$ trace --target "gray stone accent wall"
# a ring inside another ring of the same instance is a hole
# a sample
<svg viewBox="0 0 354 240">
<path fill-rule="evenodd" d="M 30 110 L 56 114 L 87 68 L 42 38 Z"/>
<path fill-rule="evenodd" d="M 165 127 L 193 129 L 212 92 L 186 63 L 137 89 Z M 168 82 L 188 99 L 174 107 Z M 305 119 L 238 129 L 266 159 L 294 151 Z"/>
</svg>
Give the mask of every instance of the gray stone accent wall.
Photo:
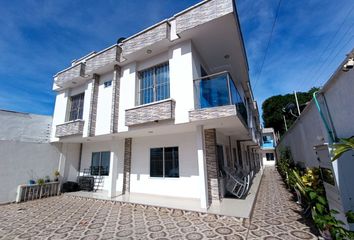
<svg viewBox="0 0 354 240">
<path fill-rule="evenodd" d="M 97 113 L 97 104 L 98 98 L 99 80 L 99 75 L 95 74 L 94 74 L 93 78 L 92 82 L 93 81 L 91 92 L 90 103 L 89 120 L 88 125 L 88 136 L 94 136 L 95 134 L 96 125 Z"/>
<path fill-rule="evenodd" d="M 225 15 L 234 11 L 233 0 L 212 0 L 204 3 L 193 8 L 188 11 L 181 14 L 176 17 L 176 26 L 177 34 L 207 22 Z"/>
<path fill-rule="evenodd" d="M 175 101 L 171 99 L 167 99 L 169 100 L 165 100 L 141 106 L 126 110 L 125 119 L 125 126 L 129 126 L 146 123 L 157 121 L 165 120 L 174 119 L 175 107 Z"/>
<path fill-rule="evenodd" d="M 164 22 L 151 28 L 123 42 L 122 48 L 123 50 L 123 56 L 127 55 L 158 42 L 168 38 L 169 23 L 165 22 Z"/>
<path fill-rule="evenodd" d="M 216 139 L 216 130 L 214 129 L 206 129 L 205 128 L 204 133 L 205 154 L 206 158 L 207 178 L 208 190 L 208 198 L 209 204 L 214 201 L 219 201 L 220 199 L 220 192 L 218 178 L 218 170 L 219 172 L 217 160 Z"/>
<path fill-rule="evenodd" d="M 120 90 L 120 86 L 121 68 L 117 65 L 115 65 L 114 68 L 113 78 L 112 85 L 112 103 L 111 116 L 110 133 L 117 133 L 118 129 L 118 120 L 119 112 Z"/>
<path fill-rule="evenodd" d="M 122 192 L 123 194 L 131 192 L 130 191 L 130 183 L 131 165 L 131 160 L 132 142 L 132 138 L 127 138 L 125 139 L 124 152 L 124 160 L 123 179 L 123 188 Z"/>
<path fill-rule="evenodd" d="M 58 73 L 55 80 L 55 83 L 59 85 L 72 80 L 79 77 L 84 77 L 85 71 L 85 66 L 83 63 L 79 63 L 79 64 L 73 66 Z"/>
<path fill-rule="evenodd" d="M 189 112 L 189 117 L 190 121 L 196 121 L 213 119 L 218 118 L 233 116 L 237 116 L 237 110 L 235 105 L 227 105 L 225 106 L 213 107 L 193 110 Z"/>
<path fill-rule="evenodd" d="M 56 131 L 55 136 L 58 137 L 62 137 L 76 135 L 82 135 L 83 132 L 84 122 L 83 120 L 74 120 L 76 121 L 69 122 L 62 124 L 56 126 Z"/>
<path fill-rule="evenodd" d="M 96 70 L 110 64 L 112 64 L 119 61 L 120 59 L 121 52 L 121 48 L 116 45 L 104 50 L 87 59 L 86 60 L 85 74 L 93 73 Z"/>
</svg>

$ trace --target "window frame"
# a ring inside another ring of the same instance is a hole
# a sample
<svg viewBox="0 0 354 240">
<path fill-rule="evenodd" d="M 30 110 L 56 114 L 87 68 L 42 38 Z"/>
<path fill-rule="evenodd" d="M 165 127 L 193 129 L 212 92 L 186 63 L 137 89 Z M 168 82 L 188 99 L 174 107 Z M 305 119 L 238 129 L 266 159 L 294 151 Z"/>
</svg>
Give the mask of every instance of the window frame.
<svg viewBox="0 0 354 240">
<path fill-rule="evenodd" d="M 138 77 L 137 99 L 136 102 L 138 106 L 142 105 L 149 104 L 160 101 L 171 98 L 170 97 L 170 75 L 169 62 L 167 61 L 162 63 L 161 63 L 148 68 L 143 69 L 139 71 L 137 75 Z M 144 89 L 140 88 L 142 87 L 142 82 L 143 78 L 142 75 L 145 71 L 146 72 L 150 70 L 151 70 L 153 71 L 152 78 L 152 101 L 148 102 L 143 102 L 142 99 L 142 92 L 147 90 L 151 88 L 151 87 L 145 87 Z M 160 67 L 164 67 L 162 66 L 167 66 L 168 74 L 167 73 L 168 81 L 166 81 L 162 84 L 158 84 L 156 70 Z M 167 85 L 167 90 L 168 94 L 162 99 L 157 99 L 157 90 L 158 86 L 164 86 L 162 85 Z"/>
<path fill-rule="evenodd" d="M 152 178 L 156 179 L 157 178 L 163 178 L 176 179 L 180 178 L 180 158 L 179 147 L 177 146 L 169 146 L 167 147 L 154 147 L 150 148 L 150 153 L 149 151 L 150 156 L 149 171 L 149 177 Z M 165 150 L 170 148 L 173 149 L 177 149 L 177 161 L 178 167 L 177 165 L 178 172 L 177 176 L 166 176 L 166 152 Z M 151 173 L 152 168 L 151 153 L 153 149 L 162 149 L 162 176 L 152 176 Z"/>
<path fill-rule="evenodd" d="M 111 153 L 110 151 L 100 151 L 98 152 L 93 152 L 91 153 L 91 157 L 90 174 L 92 176 L 109 176 L 110 171 L 110 167 Z M 103 153 L 108 153 L 109 158 L 108 159 L 108 169 L 107 174 L 101 174 L 101 167 L 103 167 L 102 162 L 102 157 Z M 98 170 L 98 174 L 93 174 L 93 168 L 92 170 L 93 164 L 93 158 L 94 154 L 98 154 L 97 153 L 99 154 L 99 161 Z"/>
<path fill-rule="evenodd" d="M 83 116 L 85 97 L 85 92 L 81 92 L 83 93 L 76 94 L 72 96 L 71 95 L 69 100 L 70 102 L 68 110 L 68 114 L 67 121 L 83 120 Z M 74 105 L 74 102 L 76 98 L 78 99 L 77 109 L 73 109 Z M 76 111 L 75 116 L 74 115 L 75 110 Z"/>
<path fill-rule="evenodd" d="M 266 153 L 266 161 L 274 161 L 275 159 L 274 153 Z M 268 158 L 268 156 L 272 156 L 272 158 Z"/>
</svg>

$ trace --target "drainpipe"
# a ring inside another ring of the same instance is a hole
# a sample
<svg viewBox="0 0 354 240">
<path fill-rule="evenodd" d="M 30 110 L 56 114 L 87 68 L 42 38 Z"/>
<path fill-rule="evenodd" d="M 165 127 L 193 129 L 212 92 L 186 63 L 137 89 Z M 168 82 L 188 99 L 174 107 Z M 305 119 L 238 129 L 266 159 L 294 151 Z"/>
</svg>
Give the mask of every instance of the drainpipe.
<svg viewBox="0 0 354 240">
<path fill-rule="evenodd" d="M 320 91 L 315 91 L 313 94 L 313 98 L 315 102 L 317 109 L 320 114 L 322 120 L 324 124 L 328 134 L 329 138 L 329 144 L 332 145 L 335 140 L 336 140 L 333 132 L 330 128 L 324 116 L 323 112 L 317 99 L 317 95 L 319 92 Z"/>
</svg>

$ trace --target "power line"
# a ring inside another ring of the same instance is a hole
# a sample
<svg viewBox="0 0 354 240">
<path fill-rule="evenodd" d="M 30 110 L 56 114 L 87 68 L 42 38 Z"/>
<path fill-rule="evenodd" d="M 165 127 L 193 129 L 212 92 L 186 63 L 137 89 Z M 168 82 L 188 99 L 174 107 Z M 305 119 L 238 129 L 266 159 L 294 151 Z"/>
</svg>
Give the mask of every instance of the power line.
<svg viewBox="0 0 354 240">
<path fill-rule="evenodd" d="M 354 35 L 351 35 L 350 37 L 345 43 L 342 48 L 339 49 L 333 57 L 330 62 L 331 63 L 333 63 L 335 59 L 339 54 L 347 45 L 351 41 L 353 40 Z M 318 79 L 317 77 L 314 83 L 315 84 L 317 84 L 319 82 L 320 78 L 320 77 L 323 73 L 323 70 L 320 75 L 319 73 Z"/>
<path fill-rule="evenodd" d="M 350 14 L 354 9 L 354 3 L 353 5 L 349 10 L 337 30 L 331 38 L 327 45 L 326 44 L 325 50 L 321 51 L 321 55 L 318 57 L 315 58 L 317 59 L 321 59 L 327 51 L 332 43 L 333 42 L 344 25 L 344 23 L 350 15 Z M 310 81 L 315 76 L 317 76 L 318 71 L 323 68 L 323 64 L 321 64 L 315 69 L 316 68 L 311 68 L 312 71 L 307 75 L 309 76 L 311 75 Z M 306 78 L 302 78 L 304 79 L 300 80 L 298 85 L 297 88 L 303 84 L 306 80 Z M 324 62 L 326 62 L 328 59 L 332 51 L 331 51 Z"/>
<path fill-rule="evenodd" d="M 282 0 L 279 0 L 276 11 L 276 13 L 271 30 L 270 36 L 268 41 L 264 57 L 263 58 L 259 73 L 257 75 L 256 81 L 255 81 L 253 89 L 255 90 L 256 86 L 258 81 L 261 76 L 261 75 L 266 58 L 267 58 L 268 52 L 272 38 L 275 26 L 278 18 L 280 7 Z"/>
<path fill-rule="evenodd" d="M 338 52 L 336 53 L 334 57 L 332 57 L 331 61 L 328 62 L 329 58 L 330 60 L 331 55 L 328 55 L 328 56 L 321 66 L 319 67 L 317 72 L 316 73 L 313 77 L 312 79 L 316 82 L 314 83 L 318 82 L 318 78 L 323 74 L 323 71 L 327 68 L 323 68 L 327 65 L 328 67 L 328 63 L 329 63 L 333 62 L 334 58 L 338 55 L 343 48 L 340 48 Z M 331 52 L 334 53 L 334 52 L 340 44 L 344 39 L 346 35 L 350 32 L 351 28 L 349 27 L 347 31 L 344 34 L 339 40 Z M 345 44 L 345 45 L 350 42 L 351 39 L 352 41 L 352 35 Z"/>
</svg>

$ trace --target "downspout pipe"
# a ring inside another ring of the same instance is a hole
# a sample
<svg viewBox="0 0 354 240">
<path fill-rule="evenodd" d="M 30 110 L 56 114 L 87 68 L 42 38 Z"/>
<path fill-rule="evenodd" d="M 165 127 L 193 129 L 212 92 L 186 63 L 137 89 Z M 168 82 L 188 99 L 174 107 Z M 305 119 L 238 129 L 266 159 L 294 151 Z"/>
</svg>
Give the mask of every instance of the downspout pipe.
<svg viewBox="0 0 354 240">
<path fill-rule="evenodd" d="M 333 132 L 330 128 L 325 118 L 322 110 L 319 103 L 317 97 L 317 93 L 318 95 L 319 91 L 315 91 L 313 94 L 313 98 L 316 105 L 317 109 L 320 114 L 322 120 L 327 131 L 329 139 L 329 144 L 332 145 L 335 141 L 334 133 Z"/>
</svg>

